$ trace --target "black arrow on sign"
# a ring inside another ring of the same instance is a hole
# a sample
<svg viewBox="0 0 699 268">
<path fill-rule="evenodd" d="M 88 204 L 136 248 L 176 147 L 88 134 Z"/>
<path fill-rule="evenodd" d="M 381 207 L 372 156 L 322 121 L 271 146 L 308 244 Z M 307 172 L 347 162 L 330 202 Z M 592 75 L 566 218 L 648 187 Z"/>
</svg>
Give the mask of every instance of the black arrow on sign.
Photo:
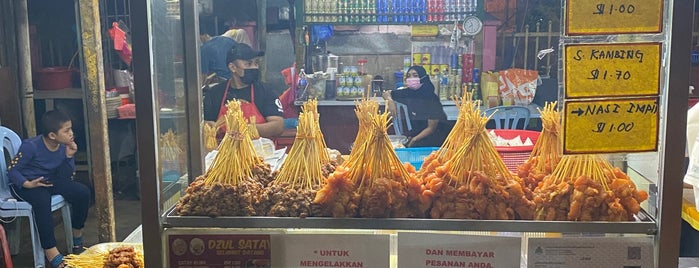
<svg viewBox="0 0 699 268">
<path fill-rule="evenodd" d="M 580 116 L 585 112 L 580 108 L 579 108 L 576 110 L 571 111 L 572 114 L 578 114 L 576 115 Z"/>
</svg>

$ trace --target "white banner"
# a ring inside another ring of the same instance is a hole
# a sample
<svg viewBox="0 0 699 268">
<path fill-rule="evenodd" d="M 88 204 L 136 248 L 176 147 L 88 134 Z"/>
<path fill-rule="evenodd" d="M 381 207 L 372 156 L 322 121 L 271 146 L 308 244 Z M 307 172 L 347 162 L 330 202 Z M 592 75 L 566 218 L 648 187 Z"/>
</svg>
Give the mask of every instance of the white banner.
<svg viewBox="0 0 699 268">
<path fill-rule="evenodd" d="M 447 234 L 408 233 L 398 233 L 398 267 L 465 267 L 488 268 L 511 268 L 520 266 L 521 244 L 521 238 L 517 237 L 480 236 Z"/>
<path fill-rule="evenodd" d="M 529 238 L 528 243 L 528 268 L 576 268 L 599 267 L 638 268 L 649 268 L 654 267 L 653 237 L 569 237 L 567 238 Z"/>
<path fill-rule="evenodd" d="M 290 234 L 284 236 L 283 241 L 284 246 L 283 261 L 284 267 L 389 267 L 389 251 L 390 247 L 388 235 L 370 234 L 371 235 L 353 234 L 348 235 L 340 234 Z"/>
</svg>

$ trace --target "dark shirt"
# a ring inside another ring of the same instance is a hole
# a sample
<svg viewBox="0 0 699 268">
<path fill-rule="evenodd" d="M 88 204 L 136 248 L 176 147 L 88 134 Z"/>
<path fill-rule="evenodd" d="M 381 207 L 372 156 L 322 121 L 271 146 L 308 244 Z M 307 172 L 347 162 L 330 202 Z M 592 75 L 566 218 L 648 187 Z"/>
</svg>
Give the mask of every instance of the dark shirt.
<svg viewBox="0 0 699 268">
<path fill-rule="evenodd" d="M 200 50 L 201 72 L 204 74 L 216 73 L 218 77 L 225 79 L 229 79 L 232 77 L 226 61 L 227 53 L 236 43 L 233 39 L 223 36 L 215 36 L 201 46 Z"/>
<path fill-rule="evenodd" d="M 254 84 L 255 98 L 254 102 L 257 108 L 264 117 L 273 116 L 282 116 L 282 106 L 276 95 L 265 90 L 261 83 L 257 82 Z M 220 109 L 224 91 L 228 83 L 227 81 L 216 85 L 205 92 L 203 102 L 204 120 L 209 121 L 217 121 Z M 249 85 L 244 88 L 240 89 L 229 88 L 226 98 L 230 100 L 236 99 L 251 102 L 251 91 Z"/>
<path fill-rule="evenodd" d="M 408 107 L 409 117 L 411 123 L 412 129 L 409 134 L 411 136 L 415 136 L 418 134 L 428 126 L 428 119 L 443 121 L 448 120 L 439 99 L 433 92 L 430 93 L 419 90 L 405 89 L 403 90 L 397 90 L 390 92 L 394 101 L 404 104 Z"/>
<path fill-rule="evenodd" d="M 41 135 L 24 140 L 19 149 L 18 153 L 13 160 L 11 165 L 8 169 L 8 174 L 11 184 L 20 187 L 28 180 L 33 180 L 43 176 L 45 180 L 52 181 L 63 179 L 70 179 L 74 171 L 74 159 L 66 157 L 66 146 L 61 144 L 56 151 L 52 152 L 46 146 Z"/>
</svg>

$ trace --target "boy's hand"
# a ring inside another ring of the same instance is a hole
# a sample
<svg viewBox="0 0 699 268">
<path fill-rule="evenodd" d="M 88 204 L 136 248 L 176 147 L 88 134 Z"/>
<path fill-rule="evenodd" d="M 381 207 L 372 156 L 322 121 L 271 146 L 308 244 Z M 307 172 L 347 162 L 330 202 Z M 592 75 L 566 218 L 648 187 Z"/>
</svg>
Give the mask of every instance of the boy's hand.
<svg viewBox="0 0 699 268">
<path fill-rule="evenodd" d="M 32 180 L 28 180 L 24 182 L 22 186 L 25 188 L 30 189 L 40 187 L 51 187 L 54 185 L 45 181 L 43 176 Z"/>
<path fill-rule="evenodd" d="M 71 142 L 71 143 L 66 145 L 66 157 L 71 158 L 74 156 L 77 151 L 78 148 L 76 143 L 75 142 Z"/>
</svg>

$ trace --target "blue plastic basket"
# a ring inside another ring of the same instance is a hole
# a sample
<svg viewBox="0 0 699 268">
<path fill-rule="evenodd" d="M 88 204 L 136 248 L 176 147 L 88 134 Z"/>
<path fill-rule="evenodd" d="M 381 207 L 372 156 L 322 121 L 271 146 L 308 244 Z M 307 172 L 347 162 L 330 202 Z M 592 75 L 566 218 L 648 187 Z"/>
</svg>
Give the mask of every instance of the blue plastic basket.
<svg viewBox="0 0 699 268">
<path fill-rule="evenodd" d="M 439 150 L 440 147 L 417 147 L 413 148 L 396 148 L 395 151 L 398 157 L 401 162 L 408 162 L 414 167 L 419 170 L 422 165 L 425 157 L 426 157 L 433 152 Z"/>
<path fill-rule="evenodd" d="M 699 51 L 695 50 L 694 49 L 691 53 L 691 63 L 694 64 L 699 64 Z"/>
</svg>

